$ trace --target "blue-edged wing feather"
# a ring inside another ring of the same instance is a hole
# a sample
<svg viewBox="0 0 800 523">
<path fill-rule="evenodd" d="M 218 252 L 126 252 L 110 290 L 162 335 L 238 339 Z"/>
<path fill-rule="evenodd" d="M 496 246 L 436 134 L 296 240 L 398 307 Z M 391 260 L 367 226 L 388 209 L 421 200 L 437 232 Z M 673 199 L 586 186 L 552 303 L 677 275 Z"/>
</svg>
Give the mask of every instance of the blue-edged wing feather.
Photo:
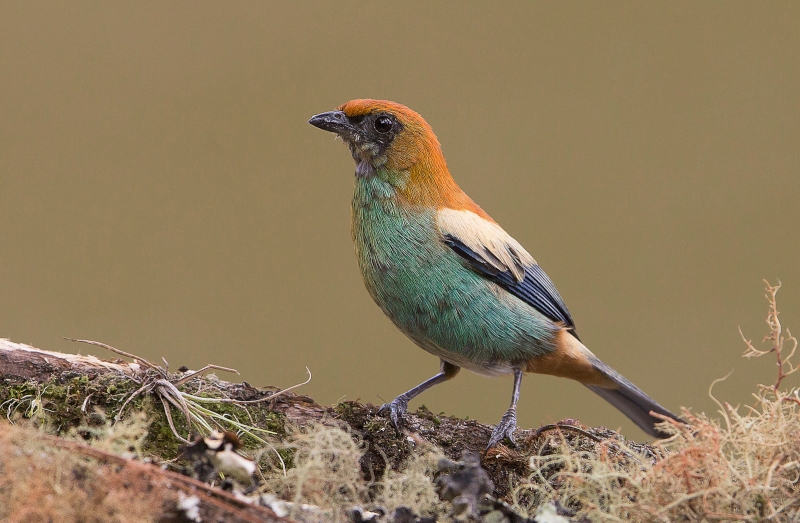
<svg viewBox="0 0 800 523">
<path fill-rule="evenodd" d="M 487 278 L 493 281 L 513 295 L 526 302 L 552 321 L 559 322 L 570 328 L 569 332 L 577 338 L 574 322 L 566 305 L 550 279 L 537 263 L 524 268 L 524 278 L 518 282 L 510 270 L 501 271 L 487 261 L 486 256 L 492 256 L 491 252 L 478 253 L 470 248 L 457 238 L 446 234 L 443 239 L 445 243 L 467 262 L 472 269 Z"/>
</svg>

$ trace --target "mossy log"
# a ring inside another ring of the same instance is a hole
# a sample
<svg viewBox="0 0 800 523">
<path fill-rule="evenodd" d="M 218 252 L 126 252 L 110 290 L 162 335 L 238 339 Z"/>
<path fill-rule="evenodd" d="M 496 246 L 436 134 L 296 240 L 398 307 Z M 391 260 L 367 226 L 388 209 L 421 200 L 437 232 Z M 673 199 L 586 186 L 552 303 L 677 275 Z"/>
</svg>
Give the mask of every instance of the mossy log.
<svg viewBox="0 0 800 523">
<path fill-rule="evenodd" d="M 312 423 L 334 424 L 345 427 L 364 447 L 365 451 L 361 465 L 365 477 L 380 478 L 387 466 L 399 469 L 413 453 L 415 448 L 426 441 L 438 447 L 450 458 L 456 460 L 469 453 L 480 455 L 482 465 L 490 475 L 495 487 L 494 497 L 502 499 L 508 495 L 510 486 L 531 472 L 528 466 L 530 456 L 554 452 L 565 443 L 575 449 L 594 452 L 597 443 L 619 441 L 622 437 L 610 430 L 585 428 L 572 421 L 530 430 L 519 430 L 514 448 L 502 445 L 484 452 L 493 428 L 475 421 L 437 415 L 423 408 L 406 415 L 402 431 L 397 431 L 377 406 L 350 401 L 331 406 L 318 405 L 309 397 L 293 393 L 277 394 L 278 388 L 255 388 L 245 383 L 233 383 L 220 380 L 214 376 L 195 376 L 181 383 L 187 372 L 169 373 L 161 369 L 161 377 L 170 380 L 188 393 L 250 402 L 264 400 L 247 405 L 247 415 L 253 425 L 272 431 L 279 440 L 292 427 L 302 427 Z M 131 362 L 47 351 L 0 339 L 0 402 L 7 417 L 34 415 L 34 401 L 48 419 L 47 423 L 57 435 L 107 421 L 124 410 L 146 410 L 150 424 L 145 450 L 158 459 L 169 460 L 179 456 L 180 442 L 173 434 L 163 406 L 147 393 L 141 393 L 131 402 L 131 398 L 154 371 L 138 359 Z M 178 433 L 188 437 L 191 430 L 177 409 L 173 409 L 173 425 Z M 232 403 L 214 403 L 206 407 L 221 413 L 242 408 Z M 655 456 L 655 448 L 626 441 L 624 446 Z"/>
</svg>

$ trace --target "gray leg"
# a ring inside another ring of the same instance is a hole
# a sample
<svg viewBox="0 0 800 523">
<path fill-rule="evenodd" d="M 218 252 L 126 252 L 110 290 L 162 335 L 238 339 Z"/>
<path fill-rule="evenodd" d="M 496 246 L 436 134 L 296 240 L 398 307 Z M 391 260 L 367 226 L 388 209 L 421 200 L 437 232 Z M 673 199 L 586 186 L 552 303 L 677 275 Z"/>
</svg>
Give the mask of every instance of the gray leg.
<svg viewBox="0 0 800 523">
<path fill-rule="evenodd" d="M 399 421 L 407 410 L 409 401 L 431 387 L 454 377 L 459 372 L 460 368 L 441 359 L 440 372 L 422 383 L 395 398 L 391 403 L 383 405 L 378 412 L 389 411 L 390 418 L 395 428 L 399 428 Z"/>
<path fill-rule="evenodd" d="M 522 369 L 514 369 L 514 381 L 512 399 L 510 407 L 501 419 L 500 423 L 496 426 L 488 443 L 487 450 L 498 444 L 506 438 L 513 444 L 514 442 L 513 434 L 517 426 L 516 417 L 516 405 L 518 401 L 523 373 Z"/>
</svg>

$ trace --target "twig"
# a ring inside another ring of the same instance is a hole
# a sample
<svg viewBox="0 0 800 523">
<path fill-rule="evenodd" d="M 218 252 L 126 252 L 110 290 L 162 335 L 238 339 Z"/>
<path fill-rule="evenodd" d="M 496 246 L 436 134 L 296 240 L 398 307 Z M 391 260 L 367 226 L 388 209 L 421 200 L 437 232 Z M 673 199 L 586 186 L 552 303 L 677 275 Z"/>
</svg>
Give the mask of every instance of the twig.
<svg viewBox="0 0 800 523">
<path fill-rule="evenodd" d="M 180 385 L 188 381 L 194 377 L 210 369 L 220 370 L 233 373 L 240 375 L 239 371 L 235 369 L 212 364 L 208 364 L 202 368 L 185 375 L 180 379 L 175 382 L 175 385 Z"/>
<path fill-rule="evenodd" d="M 602 443 L 604 440 L 578 427 L 567 424 L 555 423 L 557 424 L 551 424 L 545 425 L 536 430 L 528 439 L 530 441 L 535 441 L 545 431 L 565 429 L 575 432 L 593 440 L 598 443 Z"/>
<path fill-rule="evenodd" d="M 163 368 L 150 362 L 143 358 L 108 345 L 107 344 L 91 340 L 75 339 L 64 337 L 63 339 L 74 342 L 84 343 L 101 347 L 121 355 L 132 359 L 143 364 L 147 367 L 154 370 L 162 371 Z"/>
<path fill-rule="evenodd" d="M 528 442 L 532 442 L 539 438 L 542 433 L 552 430 L 558 430 L 559 432 L 563 429 L 577 433 L 594 441 L 601 444 L 606 443 L 615 451 L 621 453 L 634 460 L 641 463 L 635 456 L 627 452 L 608 439 L 604 439 L 573 425 L 557 423 L 545 425 L 536 430 L 527 440 Z"/>
<path fill-rule="evenodd" d="M 743 356 L 747 358 L 758 357 L 774 352 L 776 357 L 776 362 L 778 377 L 772 388 L 777 391 L 783 379 L 800 369 L 792 363 L 791 359 L 794 355 L 798 347 L 798 341 L 787 328 L 786 336 L 782 336 L 782 328 L 779 318 L 779 312 L 777 308 L 776 294 L 781 287 L 780 281 L 774 286 L 764 279 L 767 300 L 769 305 L 769 311 L 766 319 L 770 332 L 764 337 L 763 342 L 772 341 L 772 347 L 765 351 L 754 348 L 753 342 L 745 337 L 740 328 L 739 332 L 746 346 Z M 791 347 L 787 355 L 785 351 L 787 341 Z"/>
</svg>

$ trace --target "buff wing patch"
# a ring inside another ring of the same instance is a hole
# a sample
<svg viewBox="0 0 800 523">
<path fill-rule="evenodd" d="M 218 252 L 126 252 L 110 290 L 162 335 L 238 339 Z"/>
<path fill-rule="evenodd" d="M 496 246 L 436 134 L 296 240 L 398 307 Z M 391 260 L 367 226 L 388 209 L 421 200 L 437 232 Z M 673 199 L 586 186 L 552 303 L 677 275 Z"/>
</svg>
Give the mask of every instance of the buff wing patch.
<svg viewBox="0 0 800 523">
<path fill-rule="evenodd" d="M 566 305 L 550 279 L 527 251 L 498 225 L 468 210 L 440 209 L 437 215 L 437 222 L 444 242 L 466 262 L 469 267 L 497 284 L 508 292 L 532 306 L 547 318 L 568 328 L 570 333 L 577 338 L 574 322 Z"/>
</svg>

